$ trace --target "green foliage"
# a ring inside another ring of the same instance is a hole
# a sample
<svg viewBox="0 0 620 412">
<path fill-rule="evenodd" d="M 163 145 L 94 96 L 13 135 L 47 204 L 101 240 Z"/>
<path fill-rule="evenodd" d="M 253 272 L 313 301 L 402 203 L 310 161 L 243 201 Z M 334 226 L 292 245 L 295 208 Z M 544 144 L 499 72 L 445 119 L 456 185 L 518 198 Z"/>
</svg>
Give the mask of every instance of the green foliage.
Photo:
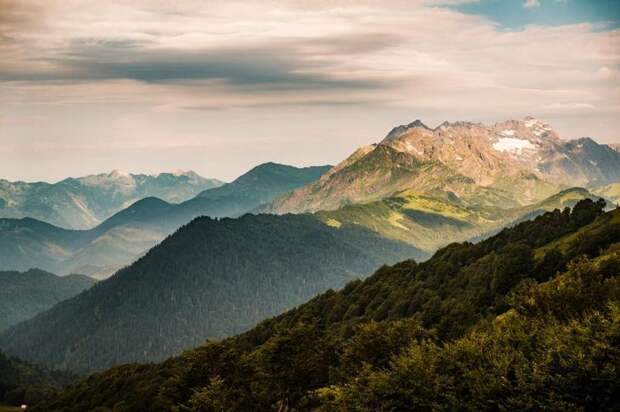
<svg viewBox="0 0 620 412">
<path fill-rule="evenodd" d="M 605 279 L 599 274 L 591 261 L 579 260 L 565 273 L 550 282 L 539 284 L 532 283 L 518 292 L 514 300 L 518 310 L 508 312 L 490 324 L 457 340 L 442 345 L 429 341 L 411 344 L 402 354 L 393 358 L 388 368 L 372 367 L 342 384 L 317 391 L 325 410 L 361 411 L 370 410 L 398 411 L 431 410 L 614 410 L 620 406 L 615 392 L 620 381 L 620 350 L 617 344 L 620 334 L 620 283 L 618 277 Z"/>
<path fill-rule="evenodd" d="M 0 404 L 7 403 L 12 405 L 33 404 L 39 402 L 43 399 L 48 398 L 55 394 L 56 390 L 67 383 L 75 377 L 66 373 L 55 371 L 50 371 L 30 364 L 13 357 L 9 357 L 0 351 Z"/>
<path fill-rule="evenodd" d="M 227 406 L 229 396 L 229 390 L 226 384 L 220 377 L 217 376 L 212 378 L 207 386 L 195 391 L 194 395 L 190 398 L 189 403 L 190 409 L 196 412 L 219 412 L 227 410 L 231 410 Z"/>
<path fill-rule="evenodd" d="M 100 370 L 120 363 L 158 361 L 204 343 L 208 339 L 221 338 L 243 332 L 262 320 L 285 311 L 330 288 L 340 288 L 353 279 L 370 274 L 380 263 L 396 261 L 417 254 L 416 250 L 404 244 L 384 239 L 367 230 L 350 226 L 335 229 L 325 225 L 311 215 L 247 215 L 238 219 L 221 219 L 199 218 L 182 228 L 129 267 L 74 298 L 58 305 L 34 319 L 17 325 L 0 335 L 0 346 L 9 353 L 30 361 L 52 367 L 62 367 L 77 372 Z"/>
<path fill-rule="evenodd" d="M 91 278 L 80 275 L 73 275 L 62 277 L 38 270 L 33 269 L 23 273 L 15 272 L 0 272 L 0 332 L 8 327 L 32 317 L 48 309 L 60 301 L 73 297 L 82 291 L 92 286 L 96 282 Z"/>
<path fill-rule="evenodd" d="M 490 410 L 615 410 L 620 408 L 617 399 L 620 330 L 619 233 L 611 241 L 599 228 L 620 211 L 600 216 L 600 208 L 587 219 L 573 220 L 570 211 L 549 213 L 530 222 L 524 222 L 478 244 L 453 244 L 439 251 L 426 263 L 407 262 L 383 267 L 367 280 L 353 282 L 338 292 L 329 291 L 284 314 L 264 322 L 242 335 L 211 343 L 159 364 L 140 367 L 122 366 L 81 381 L 40 405 L 39 411 L 79 411 L 102 407 L 112 408 L 121 400 L 125 410 L 180 411 L 224 410 L 239 411 L 268 410 L 290 411 L 319 410 L 325 411 Z M 534 257 L 540 248 L 586 231 L 596 237 L 597 255 L 582 257 L 571 247 L 559 253 L 547 260 Z M 580 229 L 566 228 L 572 221 L 579 221 Z"/>
</svg>

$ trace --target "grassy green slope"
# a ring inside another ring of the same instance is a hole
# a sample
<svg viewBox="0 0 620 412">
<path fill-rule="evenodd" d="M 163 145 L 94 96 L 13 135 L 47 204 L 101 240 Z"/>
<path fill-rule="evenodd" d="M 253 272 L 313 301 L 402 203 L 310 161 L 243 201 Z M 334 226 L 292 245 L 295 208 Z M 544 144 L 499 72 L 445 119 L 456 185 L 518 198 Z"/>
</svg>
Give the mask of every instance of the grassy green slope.
<svg viewBox="0 0 620 412">
<path fill-rule="evenodd" d="M 596 187 L 591 189 L 592 192 L 613 202 L 620 205 L 620 182 L 612 183 L 608 185 Z"/>
<path fill-rule="evenodd" d="M 345 206 L 337 210 L 316 212 L 318 216 L 328 224 L 337 227 L 345 223 L 354 223 L 368 228 L 389 238 L 401 240 L 430 253 L 449 243 L 482 237 L 491 233 L 510 223 L 548 211 L 572 206 L 580 200 L 587 198 L 597 198 L 584 189 L 572 188 L 555 194 L 544 200 L 528 206 L 509 209 L 469 204 L 442 192 L 436 196 L 421 195 L 412 190 L 401 191 L 394 196 L 375 202 Z"/>
</svg>

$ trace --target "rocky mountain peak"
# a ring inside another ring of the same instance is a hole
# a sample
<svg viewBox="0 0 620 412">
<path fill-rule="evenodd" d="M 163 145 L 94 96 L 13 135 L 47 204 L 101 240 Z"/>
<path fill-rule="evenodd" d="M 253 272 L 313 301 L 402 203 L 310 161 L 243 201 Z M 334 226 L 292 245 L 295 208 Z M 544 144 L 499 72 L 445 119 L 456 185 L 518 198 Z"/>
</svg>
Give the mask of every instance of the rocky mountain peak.
<svg viewBox="0 0 620 412">
<path fill-rule="evenodd" d="M 108 177 L 117 179 L 122 178 L 127 178 L 132 176 L 127 172 L 116 169 L 113 169 L 108 175 Z"/>
<path fill-rule="evenodd" d="M 387 135 L 384 140 L 389 140 L 394 139 L 405 133 L 411 129 L 416 128 L 421 128 L 430 131 L 434 130 L 426 126 L 421 120 L 417 119 L 416 120 L 406 125 L 401 125 L 393 128 Z"/>
</svg>

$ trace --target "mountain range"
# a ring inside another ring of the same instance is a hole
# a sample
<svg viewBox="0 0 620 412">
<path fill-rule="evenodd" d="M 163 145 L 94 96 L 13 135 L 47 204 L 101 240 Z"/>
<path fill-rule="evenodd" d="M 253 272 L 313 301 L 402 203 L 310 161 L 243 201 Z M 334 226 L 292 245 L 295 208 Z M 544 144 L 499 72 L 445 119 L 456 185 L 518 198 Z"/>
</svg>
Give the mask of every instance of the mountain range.
<svg viewBox="0 0 620 412">
<path fill-rule="evenodd" d="M 465 122 L 443 123 L 433 130 L 418 120 L 392 129 L 380 143 L 360 148 L 316 182 L 284 196 L 265 208 L 266 212 L 282 213 L 333 210 L 346 205 L 376 201 L 410 189 L 419 195 L 448 198 L 450 202 L 473 207 L 496 207 L 505 209 L 528 205 L 542 200 L 566 188 L 575 186 L 590 187 L 602 186 L 620 181 L 620 153 L 606 145 L 599 144 L 589 138 L 563 141 L 550 125 L 532 118 L 521 120 L 511 120 L 489 125 Z"/>
<path fill-rule="evenodd" d="M 84 292 L 31 319 L 10 328 L 0 335 L 0 348 L 12 355 L 50 367 L 80 372 L 99 370 L 120 363 L 160 360 L 202 343 L 208 339 L 218 339 L 247 330 L 261 320 L 295 306 L 330 288 L 339 288 L 352 279 L 370 274 L 378 266 L 407 258 L 419 258 L 424 255 L 412 247 L 400 242 L 388 240 L 366 229 L 351 225 L 333 228 L 311 215 L 248 215 L 237 219 L 200 217 L 180 229 L 131 265 Z"/>
<path fill-rule="evenodd" d="M 299 168 L 271 163 L 259 165 L 229 184 L 186 193 L 184 200 L 157 197 L 145 195 L 87 229 L 64 228 L 30 217 L 0 219 L 0 269 L 23 270 L 36 267 L 62 274 L 83 273 L 104 280 L 58 303 L 46 301 L 13 317 L 0 334 L 0 351 L 49 367 L 85 374 L 125 362 L 157 362 L 198 345 L 204 345 L 161 364 L 121 366 L 78 383 L 56 396 L 50 393 L 40 410 L 87 410 L 104 407 L 142 410 L 375 410 L 387 405 L 399 411 L 422 399 L 421 409 L 455 409 L 455 398 L 482 410 L 491 403 L 499 409 L 547 409 L 555 404 L 571 409 L 614 404 L 607 393 L 614 376 L 597 375 L 601 364 L 615 356 L 610 348 L 617 339 L 615 303 L 618 295 L 620 225 L 618 209 L 609 212 L 620 199 L 620 152 L 589 138 L 564 141 L 548 124 L 530 117 L 488 125 L 456 121 L 431 128 L 418 121 L 392 129 L 379 143 L 361 147 L 336 166 Z M 571 339 L 578 331 L 597 336 L 598 347 L 571 342 L 579 351 L 561 353 L 577 366 L 568 370 L 548 360 L 559 346 L 549 339 Z M 585 387 L 590 398 L 576 397 L 556 380 L 565 379 Z M 10 279 L 29 280 L 56 276 L 37 270 L 9 274 Z M 105 196 L 130 193 L 131 184 L 115 184 Z M 32 197 L 54 209 L 67 198 Z M 66 210 L 65 220 L 81 219 L 75 203 Z M 469 372 L 482 369 L 483 376 L 496 376 L 500 387 Z M 553 394 L 556 404 L 535 396 L 543 388 Z M 114 181 L 135 181 L 137 177 L 114 172 Z M 479 347 L 492 354 L 494 362 L 477 357 Z M 594 376 L 601 385 L 583 386 L 586 376 Z M 588 323 L 592 314 L 603 323 Z"/>
<path fill-rule="evenodd" d="M 61 274 L 81 273 L 100 279 L 107 277 L 123 266 L 131 263 L 171 233 L 197 216 L 207 215 L 213 217 L 238 216 L 256 209 L 286 192 L 314 181 L 328 170 L 330 166 L 299 168 L 272 163 L 265 163 L 252 169 L 232 182 L 199 193 L 196 197 L 178 204 L 172 204 L 156 197 L 148 197 L 138 201 L 107 219 L 94 228 L 87 230 L 68 230 L 30 218 L 16 219 L 0 219 L 0 270 L 27 270 L 34 267 Z"/>
<path fill-rule="evenodd" d="M 68 229 L 90 229 L 136 201 L 149 196 L 159 197 L 169 202 L 183 202 L 210 188 L 221 186 L 224 182 L 214 179 L 206 179 L 193 172 L 161 173 L 157 175 L 132 174 L 115 170 L 109 173 L 75 178 L 68 178 L 56 183 L 35 182 L 37 183 L 0 181 L 0 218 L 18 218 L 29 217 Z"/>
<path fill-rule="evenodd" d="M 316 212 L 325 223 L 337 225 L 341 222 L 357 223 L 390 238 L 400 240 L 429 253 L 451 242 L 482 238 L 510 223 L 543 211 L 569 206 L 580 199 L 602 196 L 614 204 L 620 201 L 620 154 L 609 146 L 599 144 L 588 138 L 565 141 L 547 123 L 531 118 L 487 125 L 463 122 L 444 123 L 433 130 L 419 121 L 393 128 L 380 143 L 362 147 L 334 168 L 327 166 L 299 168 L 271 163 L 259 165 L 230 183 L 199 192 L 195 197 L 180 203 L 170 203 L 155 197 L 142 198 L 91 229 L 75 231 L 29 219 L 0 219 L 0 270 L 23 270 L 35 267 L 59 274 L 81 273 L 101 279 L 130 263 L 179 227 L 197 216 L 236 217 L 248 212 L 286 213 Z M 136 181 L 144 178 L 115 172 L 115 182 Z M 82 179 L 91 182 L 107 182 L 111 175 L 99 175 Z M 159 174 L 158 179 L 162 179 L 175 175 Z M 572 187 L 576 185 L 586 186 L 588 191 Z M 189 173 L 176 178 L 195 176 Z"/>
<path fill-rule="evenodd" d="M 50 308 L 59 302 L 72 297 L 92 286 L 95 282 L 92 278 L 81 275 L 70 275 L 62 277 L 38 270 L 33 269 L 23 273 L 17 272 L 0 272 L 0 332 L 13 325 L 30 318 Z"/>
<path fill-rule="evenodd" d="M 72 411 L 121 408 L 128 411 L 211 410 L 300 410 L 305 411 L 364 410 L 616 410 L 620 405 L 615 394 L 619 377 L 617 341 L 620 336 L 618 301 L 620 294 L 620 215 L 618 210 L 602 214 L 604 203 L 585 200 L 576 204 L 573 210 L 557 210 L 519 224 L 477 244 L 453 244 L 442 249 L 426 262 L 405 261 L 393 266 L 384 266 L 366 280 L 352 282 L 338 292 L 329 291 L 288 312 L 263 322 L 244 334 L 220 341 L 211 342 L 159 364 L 125 365 L 85 378 L 36 406 L 34 411 Z"/>
</svg>

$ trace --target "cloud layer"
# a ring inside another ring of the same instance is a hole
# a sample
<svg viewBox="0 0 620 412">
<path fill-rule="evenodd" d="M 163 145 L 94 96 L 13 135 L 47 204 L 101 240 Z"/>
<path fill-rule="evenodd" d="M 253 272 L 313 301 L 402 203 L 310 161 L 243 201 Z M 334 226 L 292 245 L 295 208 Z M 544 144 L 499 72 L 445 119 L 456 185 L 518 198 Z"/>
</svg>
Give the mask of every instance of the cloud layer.
<svg viewBox="0 0 620 412">
<path fill-rule="evenodd" d="M 336 161 L 357 144 L 376 139 L 395 122 L 404 123 L 417 116 L 434 121 L 464 119 L 489 121 L 532 114 L 553 122 L 567 138 L 587 134 L 606 141 L 616 140 L 620 120 L 620 31 L 585 22 L 555 26 L 527 26 L 515 32 L 481 16 L 466 14 L 447 6 L 467 1 L 261 1 L 187 1 L 179 5 L 164 1 L 113 1 L 0 0 L 0 139 L 5 151 L 24 156 L 43 156 L 41 147 L 92 152 L 110 150 L 128 139 L 137 140 L 156 150 L 169 148 L 171 139 L 180 147 L 203 147 L 206 161 L 210 160 L 208 150 L 220 150 L 218 156 L 234 156 L 240 147 L 256 144 L 282 161 L 300 161 L 294 152 L 296 140 L 320 145 L 338 140 L 333 154 L 318 150 L 308 155 L 306 162 Z M 189 163 L 190 157 L 180 154 L 178 167 L 199 169 L 202 173 L 230 177 L 261 158 L 240 160 L 221 172 Z M 0 178 L 16 170 L 28 177 L 42 174 L 33 166 L 9 169 L 0 167 Z M 80 173 L 59 168 L 51 176 Z M 139 161 L 140 167 L 155 168 L 155 164 Z M 342 119 L 357 118 L 355 124 L 343 124 Z M 536 12 L 535 2 L 521 3 Z M 292 145 L 289 151 L 280 148 L 284 144 Z"/>
</svg>

